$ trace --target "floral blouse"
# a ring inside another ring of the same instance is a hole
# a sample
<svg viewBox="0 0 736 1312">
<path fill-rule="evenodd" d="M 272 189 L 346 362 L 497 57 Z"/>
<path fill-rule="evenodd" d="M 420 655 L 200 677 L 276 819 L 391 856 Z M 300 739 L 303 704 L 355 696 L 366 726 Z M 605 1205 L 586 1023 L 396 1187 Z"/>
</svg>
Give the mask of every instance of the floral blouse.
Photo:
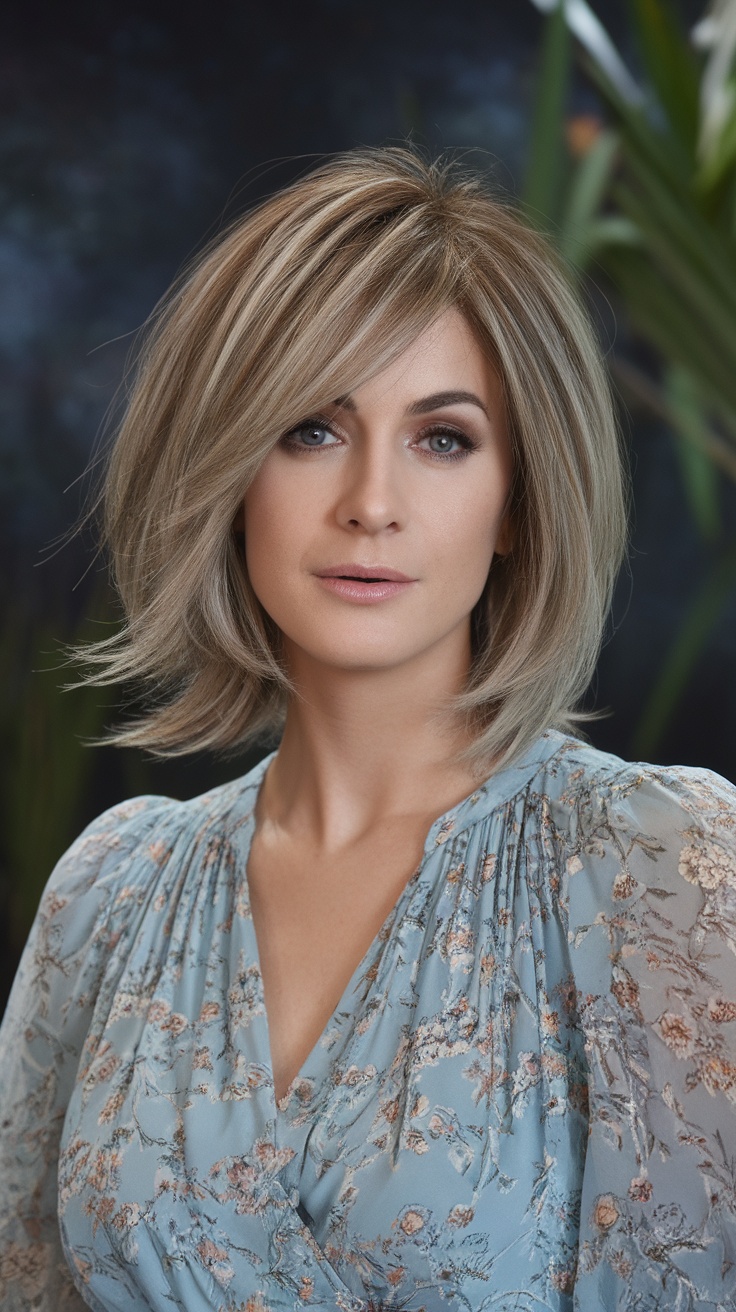
<svg viewBox="0 0 736 1312">
<path fill-rule="evenodd" d="M 320 1308 L 354 1312 L 732 1312 L 736 1305 L 736 787 L 708 769 L 630 763 L 549 729 L 522 756 L 432 823 L 421 860 L 284 1099 L 275 1103 L 262 985 L 246 877 L 256 798 L 270 756 L 243 778 L 187 803 L 149 795 L 114 807 L 90 825 L 56 866 L 41 903 L 0 1033 L 0 1309 L 4 1312 L 80 1312 L 288 1312 Z"/>
</svg>

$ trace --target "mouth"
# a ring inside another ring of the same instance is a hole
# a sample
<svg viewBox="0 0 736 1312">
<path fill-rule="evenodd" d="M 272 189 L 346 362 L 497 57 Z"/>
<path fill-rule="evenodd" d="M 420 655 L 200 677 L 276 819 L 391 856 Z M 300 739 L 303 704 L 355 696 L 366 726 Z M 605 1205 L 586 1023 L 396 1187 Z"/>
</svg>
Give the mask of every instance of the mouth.
<svg viewBox="0 0 736 1312">
<path fill-rule="evenodd" d="M 399 583 L 411 583 L 417 580 L 397 570 L 381 565 L 364 566 L 350 563 L 323 569 L 317 572 L 319 577 L 328 578 L 338 578 L 355 582 L 378 583 L 392 582 Z"/>
<path fill-rule="evenodd" d="M 320 586 L 347 604 L 369 605 L 386 602 L 411 588 L 418 581 L 394 569 L 381 565 L 358 565 L 351 563 L 327 568 L 316 573 Z"/>
</svg>

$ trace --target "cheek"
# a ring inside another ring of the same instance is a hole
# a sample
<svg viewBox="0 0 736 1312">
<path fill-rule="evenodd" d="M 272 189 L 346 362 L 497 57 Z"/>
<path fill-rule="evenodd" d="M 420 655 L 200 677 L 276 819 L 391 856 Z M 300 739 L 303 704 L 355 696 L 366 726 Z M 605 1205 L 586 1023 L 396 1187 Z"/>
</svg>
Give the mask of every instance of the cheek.
<svg viewBox="0 0 736 1312">
<path fill-rule="evenodd" d="M 280 476 L 280 472 L 269 457 L 246 492 L 244 500 L 244 518 L 246 553 L 255 557 L 267 555 L 289 541 L 289 528 L 294 522 L 287 480 Z"/>
<path fill-rule="evenodd" d="M 251 586 L 264 609 L 278 624 L 294 608 L 295 600 L 290 591 L 298 574 L 308 527 L 307 504 L 303 487 L 295 486 L 295 480 L 288 479 L 288 471 L 270 466 L 267 460 L 246 493 L 244 500 L 244 537 L 245 563 Z"/>
<path fill-rule="evenodd" d="M 478 495 L 478 487 L 466 489 L 467 494 L 459 501 L 445 508 L 445 513 L 437 519 L 434 536 L 437 544 L 437 559 L 444 557 L 448 568 L 457 569 L 459 560 L 463 563 L 462 575 L 469 579 L 478 575 L 486 576 L 492 560 L 503 514 L 503 499 L 499 496 Z"/>
<path fill-rule="evenodd" d="M 272 480 L 265 477 L 262 470 L 244 498 L 244 530 L 245 564 L 251 584 L 260 602 L 269 611 L 271 607 L 272 595 L 279 576 L 279 553 L 288 535 L 283 530 L 288 525 L 283 508 L 273 494 Z"/>
</svg>

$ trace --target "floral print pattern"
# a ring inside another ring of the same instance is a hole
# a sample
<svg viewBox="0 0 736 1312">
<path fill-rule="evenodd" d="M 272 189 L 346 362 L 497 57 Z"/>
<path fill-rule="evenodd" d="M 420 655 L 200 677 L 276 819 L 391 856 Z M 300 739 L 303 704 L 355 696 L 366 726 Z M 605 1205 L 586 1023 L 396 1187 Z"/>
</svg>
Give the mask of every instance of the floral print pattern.
<svg viewBox="0 0 736 1312">
<path fill-rule="evenodd" d="M 241 779 L 187 803 L 147 796 L 113 808 L 88 827 L 55 868 L 40 905 L 0 1035 L 0 1310 L 46 1312 L 90 1306 L 98 1312 L 290 1312 L 320 1308 L 367 1312 L 720 1312 L 736 1307 L 736 787 L 707 769 L 629 763 L 550 729 L 516 760 L 432 824 L 422 858 L 285 1098 L 275 1103 L 263 993 L 246 877 L 255 801 L 269 758 Z"/>
</svg>

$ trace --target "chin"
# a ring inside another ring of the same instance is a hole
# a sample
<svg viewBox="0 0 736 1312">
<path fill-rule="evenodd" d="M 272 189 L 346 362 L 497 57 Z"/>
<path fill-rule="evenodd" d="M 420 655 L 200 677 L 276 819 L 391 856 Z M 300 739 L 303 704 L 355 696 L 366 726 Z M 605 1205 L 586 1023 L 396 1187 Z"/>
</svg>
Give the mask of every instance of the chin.
<svg viewBox="0 0 736 1312">
<path fill-rule="evenodd" d="M 302 643 L 289 639 L 287 644 L 297 661 L 304 657 L 312 664 L 336 671 L 363 672 L 367 673 L 397 668 L 410 662 L 422 654 L 422 649 L 407 649 L 397 644 L 378 644 L 374 647 L 368 646 L 364 640 L 331 645 Z"/>
<path fill-rule="evenodd" d="M 327 667 L 337 670 L 368 673 L 397 668 L 410 662 L 417 653 L 368 653 L 363 649 L 347 652 L 343 651 L 334 653 L 315 654 L 313 659 Z"/>
</svg>

